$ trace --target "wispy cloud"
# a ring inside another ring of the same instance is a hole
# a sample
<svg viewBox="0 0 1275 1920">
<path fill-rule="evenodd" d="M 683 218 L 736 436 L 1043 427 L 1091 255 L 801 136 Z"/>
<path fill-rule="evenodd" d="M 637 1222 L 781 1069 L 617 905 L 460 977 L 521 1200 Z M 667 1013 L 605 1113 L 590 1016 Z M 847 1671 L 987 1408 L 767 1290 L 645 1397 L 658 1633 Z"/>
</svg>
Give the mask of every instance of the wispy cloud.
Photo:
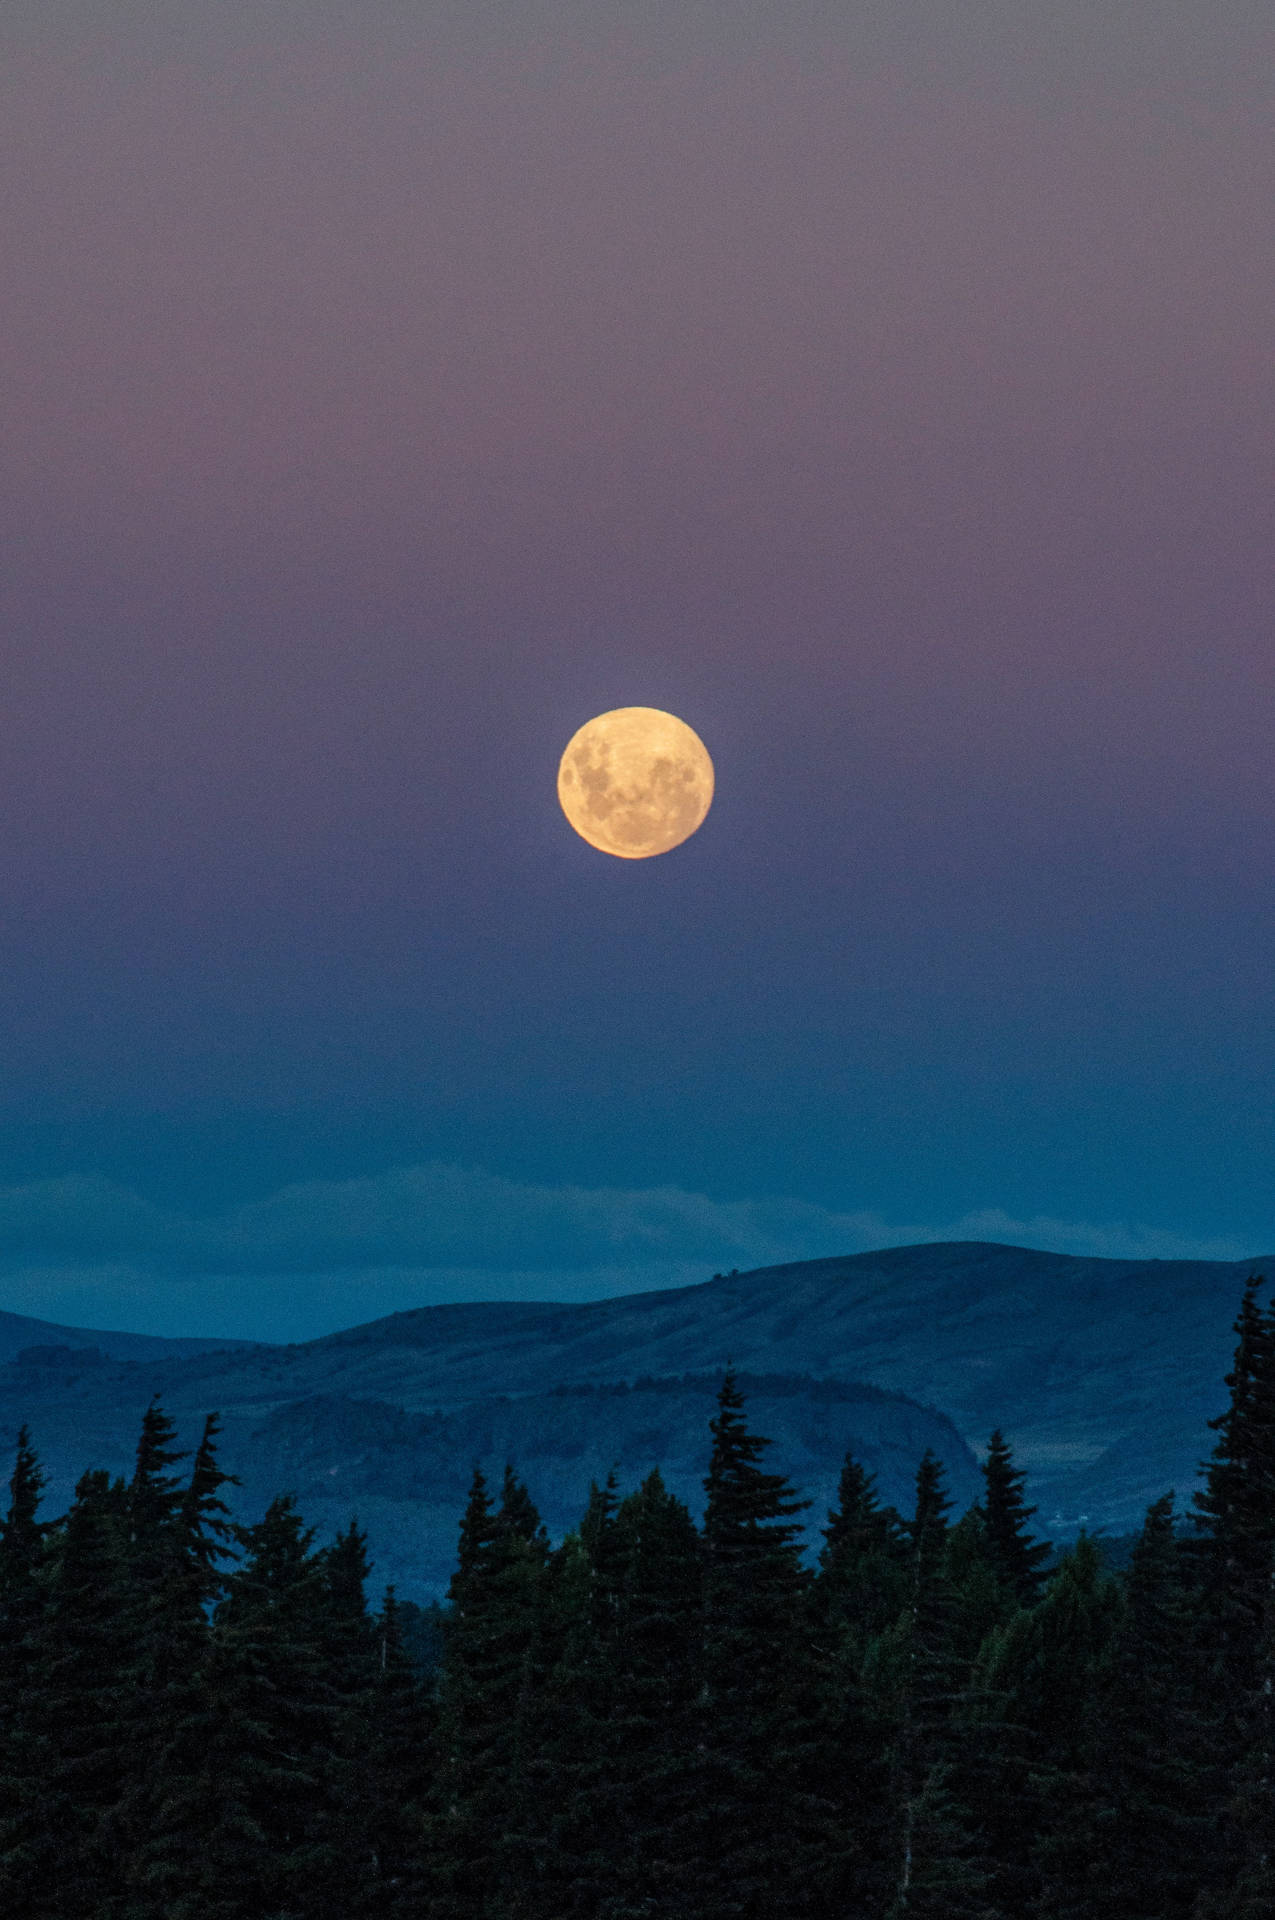
<svg viewBox="0 0 1275 1920">
<path fill-rule="evenodd" d="M 162 1332 L 213 1332 L 271 1339 L 300 1339 L 397 1310 L 446 1300 L 512 1298 L 581 1300 L 701 1282 L 714 1273 L 925 1242 L 981 1239 L 1079 1255 L 1126 1259 L 1245 1260 L 1255 1250 L 1233 1238 L 1187 1236 L 1135 1223 L 1086 1223 L 986 1209 L 940 1223 L 898 1223 L 869 1210 L 840 1212 L 790 1198 L 722 1201 L 674 1187 L 638 1189 L 539 1186 L 445 1163 L 426 1163 L 356 1180 L 292 1184 L 260 1200 L 208 1218 L 167 1210 L 97 1176 L 73 1176 L 0 1190 L 0 1306 L 45 1318 Z"/>
</svg>

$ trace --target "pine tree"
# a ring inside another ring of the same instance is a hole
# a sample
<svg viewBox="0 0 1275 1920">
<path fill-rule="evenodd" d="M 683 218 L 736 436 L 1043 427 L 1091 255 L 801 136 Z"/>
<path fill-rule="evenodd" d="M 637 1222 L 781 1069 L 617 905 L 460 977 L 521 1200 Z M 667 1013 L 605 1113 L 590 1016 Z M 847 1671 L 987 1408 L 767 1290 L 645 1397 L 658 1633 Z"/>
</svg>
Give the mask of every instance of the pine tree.
<svg viewBox="0 0 1275 1920">
<path fill-rule="evenodd" d="M 213 1412 L 207 1415 L 181 1509 L 181 1524 L 185 1540 L 189 1575 L 202 1608 L 208 1608 L 224 1595 L 226 1576 L 216 1563 L 232 1556 L 231 1542 L 237 1537 L 228 1506 L 219 1496 L 222 1486 L 241 1484 L 237 1476 L 226 1473 L 216 1461 L 216 1444 L 220 1429 L 220 1414 Z"/>
<path fill-rule="evenodd" d="M 576 1913 L 594 1919 L 615 1882 L 611 1858 L 618 1822 L 614 1652 L 621 1599 L 616 1538 L 616 1483 L 613 1471 L 602 1490 L 593 1482 L 582 1524 L 549 1556 L 538 1615 L 538 1633 L 527 1672 L 520 1709 L 518 1738 L 522 1800 L 536 1815 L 521 1839 L 529 1858 L 535 1858 L 538 1906 L 526 1908 L 562 1920 Z"/>
<path fill-rule="evenodd" d="M 996 1865 L 987 1892 L 997 1911 L 1044 1916 L 1069 1911 L 1048 1904 L 1053 1897 L 1071 1896 L 1083 1883 L 1086 1869 L 1080 1843 L 1098 1798 L 1098 1754 L 1102 1733 L 1099 1704 L 1106 1687 L 1124 1600 L 1117 1582 L 1104 1574 L 1097 1544 L 1082 1532 L 1074 1548 L 1064 1555 L 1041 1601 L 992 1632 L 977 1661 L 962 1719 L 983 1735 L 966 1748 L 980 1760 L 980 1853 Z"/>
<path fill-rule="evenodd" d="M 983 1510 L 974 1504 L 947 1533 L 942 1573 L 953 1598 L 951 1637 L 953 1650 L 964 1668 L 970 1666 L 990 1632 L 1011 1617 L 1017 1606 L 995 1568 Z"/>
<path fill-rule="evenodd" d="M 49 1600 L 33 1639 L 33 1663 L 44 1736 L 44 1762 L 38 1784 L 39 1834 L 30 1836 L 32 1871 L 30 1920 L 113 1920 L 123 1909 L 127 1846 L 120 1819 L 123 1796 L 139 1765 L 133 1695 L 137 1666 L 128 1566 L 129 1505 L 126 1484 L 97 1469 L 83 1474 L 63 1523 L 50 1535 Z"/>
<path fill-rule="evenodd" d="M 1275 1910 L 1275 1592 L 1265 1614 L 1257 1652 L 1255 1685 L 1244 1714 L 1244 1745 L 1238 1761 L 1230 1771 L 1226 1809 L 1227 1835 L 1230 1857 L 1233 1863 L 1223 1890 L 1202 1892 L 1191 1920 L 1267 1920 Z"/>
<path fill-rule="evenodd" d="M 366 1762 L 366 1842 L 374 1868 L 353 1913 L 375 1920 L 416 1920 L 428 1910 L 425 1847 L 425 1813 L 435 1761 L 436 1717 L 429 1697 L 409 1658 L 402 1633 L 400 1608 L 392 1585 L 387 1587 L 374 1627 L 376 1661 L 370 1708 L 370 1740 Z"/>
<path fill-rule="evenodd" d="M 1098 1730 L 1094 1796 L 1072 1839 L 1086 1920 L 1191 1920 L 1196 1897 L 1207 1878 L 1203 1865 L 1210 1847 L 1210 1779 L 1215 1770 L 1201 1688 L 1203 1677 L 1194 1647 L 1195 1632 L 1180 1546 L 1173 1532 L 1173 1493 L 1150 1505 L 1125 1580 L 1125 1610 L 1112 1652 L 1108 1683 L 1096 1692 L 1095 1723 Z"/>
<path fill-rule="evenodd" d="M 539 1632 L 547 1538 L 528 1494 L 510 1468 L 506 1470 L 501 1507 L 493 1513 L 482 1470 L 475 1468 L 468 1505 L 461 1525 L 458 1564 L 449 1586 L 444 1663 L 439 1685 L 439 1769 L 434 1782 L 429 1824 L 432 1920 L 468 1920 L 468 1916 L 507 1911 L 516 1883 L 533 1884 L 539 1867 L 531 1848 L 541 1815 L 526 1800 L 519 1736 L 528 1714 L 524 1693 Z"/>
<path fill-rule="evenodd" d="M 259 1920 L 265 1915 L 338 1920 L 349 1886 L 338 1846 L 339 1704 L 326 1669 L 326 1567 L 312 1549 L 313 1531 L 303 1526 L 291 1495 L 276 1497 L 259 1523 L 235 1529 L 246 1558 L 227 1579 L 225 1595 L 214 1612 L 206 1681 L 206 1712 L 200 1770 L 184 1790 L 182 1831 L 192 1860 L 164 1913 L 164 1920 Z"/>
<path fill-rule="evenodd" d="M 912 1579 L 910 1538 L 907 1524 L 893 1507 L 880 1507 L 873 1474 L 868 1474 L 847 1452 L 840 1475 L 837 1505 L 830 1511 L 811 1596 L 814 1618 L 844 1649 L 848 1658 L 861 1664 L 870 1641 L 896 1619 L 908 1600 Z"/>
<path fill-rule="evenodd" d="M 1011 1450 L 999 1427 L 991 1433 L 987 1456 L 982 1466 L 986 1489 L 981 1509 L 986 1529 L 988 1549 L 995 1571 L 1018 1606 L 1029 1607 L 1035 1604 L 1048 1579 L 1042 1564 L 1048 1560 L 1052 1549 L 1049 1542 L 1032 1543 L 1026 1523 L 1038 1509 L 1024 1505 L 1022 1492 L 1026 1474 L 1013 1467 Z"/>
<path fill-rule="evenodd" d="M 792 1497 L 786 1476 L 764 1472 L 756 1462 L 769 1441 L 748 1431 L 733 1369 L 727 1368 L 714 1417 L 703 1535 L 704 1566 L 703 1873 L 694 1908 L 706 1920 L 720 1917 L 811 1913 L 816 1889 L 826 1877 L 831 1807 L 811 1778 L 812 1738 L 809 1716 L 816 1658 L 809 1628 L 809 1581 L 792 1517 L 812 1503 Z"/>
<path fill-rule="evenodd" d="M 201 1664 L 206 1642 L 206 1627 L 187 1555 L 188 1542 L 182 1520 L 184 1496 L 180 1478 L 167 1470 L 185 1456 L 172 1445 L 176 1426 L 154 1398 L 144 1413 L 134 1472 L 126 1498 L 125 1561 L 127 1637 L 132 1657 L 126 1696 L 128 1725 L 121 1747 L 121 1787 L 117 1818 L 126 1881 L 140 1914 L 155 1911 L 145 1896 L 146 1872 L 140 1856 L 154 1835 L 159 1797 L 164 1793 L 162 1757 L 171 1744 L 178 1694 Z"/>
<path fill-rule="evenodd" d="M 965 1675 L 957 1644 L 957 1598 L 947 1573 L 950 1502 L 941 1463 L 928 1447 L 917 1469 L 915 1511 L 910 1525 L 911 1577 L 909 1599 L 897 1620 L 873 1643 L 864 1672 L 870 1689 L 889 1714 L 893 1730 L 887 1751 L 892 1779 L 894 1875 L 889 1920 L 905 1915 L 922 1920 L 982 1916 L 986 1876 L 973 1841 L 970 1820 L 955 1783 L 963 1747 L 957 1708 Z"/>
<path fill-rule="evenodd" d="M 892 1776 L 886 1752 L 894 1725 L 878 1694 L 865 1685 L 863 1672 L 868 1649 L 903 1613 L 912 1587 L 908 1527 L 894 1508 L 879 1506 L 874 1479 L 847 1452 L 839 1480 L 837 1503 L 830 1512 L 809 1599 L 811 1632 L 818 1668 L 817 1696 L 812 1721 L 817 1748 L 816 1769 L 835 1811 L 822 1886 L 823 1904 L 829 1913 L 882 1914 L 894 1889 L 895 1859 L 890 1837 L 892 1818 Z"/>
<path fill-rule="evenodd" d="M 334 1809 L 330 1843 L 336 1867 L 326 1880 L 325 1897 L 333 1901 L 339 1891 L 349 1920 L 361 1912 L 377 1912 L 376 1882 L 378 1870 L 372 1838 L 376 1817 L 373 1784 L 369 1767 L 372 1745 L 372 1716 L 378 1664 L 377 1631 L 368 1610 L 365 1588 L 369 1572 L 366 1533 L 352 1516 L 348 1526 L 318 1556 L 324 1575 L 318 1618 L 322 1665 L 337 1711 L 332 1733 L 331 1790 Z"/>
<path fill-rule="evenodd" d="M 701 1540 L 687 1507 L 667 1490 L 657 1468 L 616 1509 L 613 1544 L 617 1561 L 618 1619 L 609 1645 L 611 1738 L 607 1753 L 612 1772 L 614 1837 L 607 1856 L 613 1879 L 599 1899 L 596 1920 L 677 1920 L 694 1909 L 691 1890 L 697 1874 L 696 1850 L 702 1841 L 697 1707 L 703 1684 L 702 1641 L 703 1564 Z"/>
<path fill-rule="evenodd" d="M 207 1735 L 213 1711 L 209 1698 L 210 1610 L 225 1589 L 226 1576 L 216 1563 L 229 1557 L 233 1529 L 219 1489 L 238 1482 L 216 1463 L 217 1413 L 208 1414 L 187 1487 L 179 1495 L 150 1488 L 132 1503 L 135 1526 L 144 1504 L 151 1506 L 162 1532 L 146 1546 L 152 1584 L 138 1596 L 139 1567 L 135 1557 L 131 1570 L 135 1606 L 144 1614 L 151 1716 L 143 1790 L 130 1807 L 130 1920 L 149 1914 L 164 1920 L 200 1861 L 205 1834 L 203 1795 Z M 144 1431 L 140 1462 L 145 1480 L 163 1476 L 170 1434 L 151 1423 Z"/>
<path fill-rule="evenodd" d="M 20 1913 L 31 1907 L 44 1861 L 40 1801 L 48 1757 L 36 1663 L 38 1637 L 47 1602 L 47 1586 L 42 1577 L 50 1524 L 37 1519 L 44 1479 L 25 1423 L 19 1430 L 8 1512 L 0 1525 L 0 1912 Z"/>
<path fill-rule="evenodd" d="M 1275 1595 L 1275 1308 L 1263 1314 L 1255 1301 L 1263 1276 L 1248 1279 L 1234 1327 L 1237 1340 L 1232 1370 L 1224 1378 L 1231 1391 L 1228 1408 L 1208 1425 L 1220 1434 L 1206 1471 L 1206 1488 L 1193 1494 L 1197 1537 L 1183 1544 L 1195 1573 L 1200 1649 L 1210 1672 L 1215 1719 L 1212 1737 L 1225 1781 L 1211 1805 L 1218 1843 L 1213 1853 L 1213 1878 L 1201 1891 L 1200 1916 L 1242 1915 L 1255 1901 L 1257 1912 L 1270 1878 L 1271 1756 L 1275 1748 L 1272 1702 Z"/>
</svg>

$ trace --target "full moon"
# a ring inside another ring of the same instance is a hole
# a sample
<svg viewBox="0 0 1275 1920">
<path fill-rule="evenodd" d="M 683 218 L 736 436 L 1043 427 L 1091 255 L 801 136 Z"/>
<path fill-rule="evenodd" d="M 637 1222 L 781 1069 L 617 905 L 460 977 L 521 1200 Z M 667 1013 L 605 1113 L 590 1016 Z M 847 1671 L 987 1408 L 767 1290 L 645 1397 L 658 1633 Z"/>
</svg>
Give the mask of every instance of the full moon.
<svg viewBox="0 0 1275 1920">
<path fill-rule="evenodd" d="M 639 859 L 663 853 L 680 844 L 697 830 L 708 813 L 714 790 L 713 764 L 700 738 L 687 724 L 669 713 L 646 707 L 628 707 L 602 713 L 578 729 L 562 754 L 558 775 L 558 796 L 565 815 L 576 832 L 596 849 L 620 858 Z"/>
</svg>

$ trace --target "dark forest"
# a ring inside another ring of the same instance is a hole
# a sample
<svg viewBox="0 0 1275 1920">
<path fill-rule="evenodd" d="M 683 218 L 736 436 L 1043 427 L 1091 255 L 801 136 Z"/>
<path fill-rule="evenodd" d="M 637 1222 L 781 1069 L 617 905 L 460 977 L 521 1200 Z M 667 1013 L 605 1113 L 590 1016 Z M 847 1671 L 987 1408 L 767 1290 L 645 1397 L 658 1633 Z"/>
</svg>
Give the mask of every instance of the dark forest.
<svg viewBox="0 0 1275 1920">
<path fill-rule="evenodd" d="M 40 1459 L 23 1428 L 0 1536 L 0 1913 L 46 1920 L 821 1920 L 1265 1920 L 1275 1911 L 1272 1689 L 1275 1670 L 1275 1309 L 1261 1310 L 1252 1278 L 1238 1310 L 1229 1402 L 1186 1516 L 1158 1498 L 1118 1572 L 1085 1534 L 1052 1565 L 1003 1434 L 990 1435 L 981 1499 L 957 1519 L 933 1454 L 920 1459 L 912 1514 L 879 1503 L 873 1479 L 848 1454 L 814 1568 L 801 1558 L 801 1494 L 761 1464 L 769 1441 L 750 1431 L 735 1372 L 726 1371 L 709 1428 L 702 1527 L 653 1470 L 634 1492 L 594 1485 L 580 1523 L 555 1548 L 512 1464 L 496 1489 L 475 1470 L 445 1607 L 369 1600 L 366 1540 L 356 1521 L 321 1549 L 287 1492 L 251 1527 L 229 1520 L 211 1413 L 188 1471 L 160 1402 L 145 1413 L 131 1482 L 87 1470 L 64 1517 L 42 1521 Z"/>
</svg>

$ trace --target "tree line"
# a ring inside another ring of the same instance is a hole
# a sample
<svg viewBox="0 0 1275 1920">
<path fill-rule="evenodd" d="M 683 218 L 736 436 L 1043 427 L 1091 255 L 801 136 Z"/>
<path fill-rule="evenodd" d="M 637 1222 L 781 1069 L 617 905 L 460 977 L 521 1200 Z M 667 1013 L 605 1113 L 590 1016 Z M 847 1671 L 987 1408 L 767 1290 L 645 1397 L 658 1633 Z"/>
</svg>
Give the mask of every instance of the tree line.
<svg viewBox="0 0 1275 1920">
<path fill-rule="evenodd" d="M 1085 1533 L 1049 1573 L 1005 1436 L 991 1434 L 981 1499 L 955 1520 L 940 1461 L 926 1450 L 910 1517 L 879 1501 L 873 1478 L 848 1454 L 815 1568 L 803 1562 L 796 1516 L 811 1505 L 761 1462 L 768 1440 L 750 1431 L 733 1368 L 717 1394 L 701 1527 L 655 1472 L 622 1498 L 612 1473 L 556 1548 L 512 1465 L 496 1491 L 475 1468 L 434 1663 L 412 1658 L 407 1610 L 390 1587 L 372 1611 L 365 1536 L 355 1520 L 322 1549 L 285 1493 L 250 1527 L 230 1520 L 211 1413 L 187 1475 L 176 1474 L 175 1426 L 156 1400 L 144 1414 L 132 1480 L 86 1471 L 63 1518 L 39 1519 L 43 1472 L 24 1426 L 0 1533 L 0 1912 L 38 1920 L 795 1920 L 1268 1920 L 1275 1911 L 1275 1310 L 1261 1310 L 1250 1278 L 1238 1313 L 1230 1398 L 1185 1531 L 1176 1528 L 1172 1492 L 1151 1503 L 1127 1568 L 1115 1575 Z"/>
</svg>

